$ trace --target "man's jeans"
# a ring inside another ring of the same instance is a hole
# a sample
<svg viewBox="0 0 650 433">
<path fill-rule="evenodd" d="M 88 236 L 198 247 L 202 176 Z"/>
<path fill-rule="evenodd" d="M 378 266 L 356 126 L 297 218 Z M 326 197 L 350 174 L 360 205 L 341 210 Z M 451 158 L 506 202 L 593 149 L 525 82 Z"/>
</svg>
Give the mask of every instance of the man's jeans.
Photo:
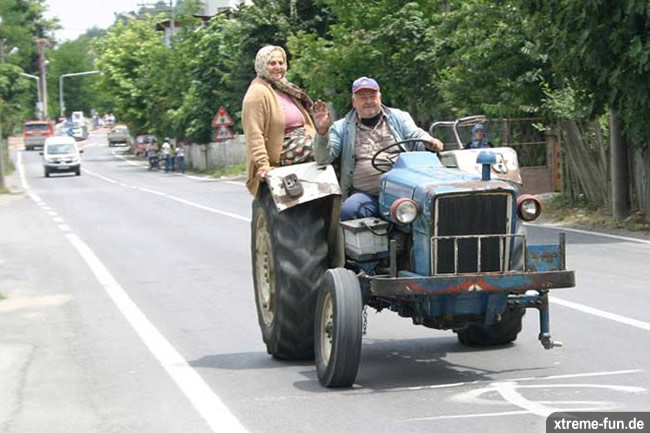
<svg viewBox="0 0 650 433">
<path fill-rule="evenodd" d="M 343 203 L 341 207 L 341 221 L 367 217 L 377 217 L 380 215 L 378 197 L 364 192 L 357 191 L 351 194 Z"/>
<path fill-rule="evenodd" d="M 165 172 L 169 172 L 171 169 L 171 155 L 167 154 L 164 155 L 165 161 Z"/>
<path fill-rule="evenodd" d="M 177 161 L 177 171 L 181 173 L 185 173 L 185 157 L 183 156 L 178 156 L 176 157 Z"/>
</svg>

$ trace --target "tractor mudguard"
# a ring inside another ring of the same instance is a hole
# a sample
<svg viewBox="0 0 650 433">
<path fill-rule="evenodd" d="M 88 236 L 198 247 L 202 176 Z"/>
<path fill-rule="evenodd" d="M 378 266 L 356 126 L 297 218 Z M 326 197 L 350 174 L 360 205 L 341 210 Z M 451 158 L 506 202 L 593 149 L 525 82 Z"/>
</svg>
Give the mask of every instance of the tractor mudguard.
<svg viewBox="0 0 650 433">
<path fill-rule="evenodd" d="M 341 195 L 341 190 L 334 169 L 331 165 L 319 165 L 313 162 L 274 168 L 267 173 L 266 181 L 277 209 L 280 212 L 297 205 L 331 195 Z"/>
</svg>

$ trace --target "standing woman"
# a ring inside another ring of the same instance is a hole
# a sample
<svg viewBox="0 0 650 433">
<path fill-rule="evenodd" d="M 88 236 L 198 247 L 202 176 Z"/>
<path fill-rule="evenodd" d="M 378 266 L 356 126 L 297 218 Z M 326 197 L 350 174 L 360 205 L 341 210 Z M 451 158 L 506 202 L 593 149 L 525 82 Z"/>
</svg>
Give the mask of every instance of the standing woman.
<svg viewBox="0 0 650 433">
<path fill-rule="evenodd" d="M 309 114 L 313 102 L 302 89 L 286 80 L 287 65 L 285 50 L 278 46 L 265 46 L 258 51 L 255 61 L 256 78 L 251 82 L 243 101 L 242 120 L 247 149 L 247 187 L 253 196 L 257 196 L 260 183 L 272 167 L 312 161 L 312 142 L 315 135 L 314 125 Z"/>
</svg>

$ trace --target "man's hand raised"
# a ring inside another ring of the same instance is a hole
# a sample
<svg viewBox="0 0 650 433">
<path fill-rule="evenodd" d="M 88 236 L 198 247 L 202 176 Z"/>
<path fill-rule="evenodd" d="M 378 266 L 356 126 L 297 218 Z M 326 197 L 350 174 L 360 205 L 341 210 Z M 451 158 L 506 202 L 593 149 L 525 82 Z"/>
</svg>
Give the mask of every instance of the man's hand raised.
<svg viewBox="0 0 650 433">
<path fill-rule="evenodd" d="M 319 99 L 314 104 L 312 110 L 312 115 L 314 122 L 315 127 L 318 134 L 322 136 L 327 134 L 328 130 L 332 123 L 332 117 L 327 107 L 326 103 Z"/>
</svg>

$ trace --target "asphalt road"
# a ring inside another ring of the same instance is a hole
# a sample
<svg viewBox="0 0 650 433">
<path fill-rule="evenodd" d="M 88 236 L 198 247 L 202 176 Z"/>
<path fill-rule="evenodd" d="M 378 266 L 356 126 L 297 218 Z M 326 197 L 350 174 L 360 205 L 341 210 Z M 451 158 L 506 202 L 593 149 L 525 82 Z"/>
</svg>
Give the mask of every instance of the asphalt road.
<svg viewBox="0 0 650 433">
<path fill-rule="evenodd" d="M 650 352 L 649 241 L 568 231 L 568 267 L 577 270 L 578 287 L 556 292 L 551 311 L 552 334 L 565 345 L 546 352 L 537 340 L 538 315 L 532 310 L 525 317 L 524 329 L 515 344 L 496 349 L 468 349 L 458 344 L 455 335 L 414 326 L 390 312 L 370 313 L 356 385 L 348 390 L 321 389 L 312 362 L 288 363 L 271 360 L 263 346 L 255 312 L 250 265 L 250 197 L 241 181 L 220 181 L 148 171 L 141 162 L 121 156 L 121 149 L 108 149 L 105 136 L 93 135 L 84 151 L 81 176 L 63 175 L 44 178 L 38 152 L 17 151 L 15 158 L 25 181 L 13 180 L 27 188 L 23 194 L 0 197 L 0 293 L 6 297 L 0 304 L 0 433 L 63 432 L 477 432 L 543 432 L 547 415 L 557 410 L 650 411 Z M 556 228 L 529 226 L 529 237 L 534 243 L 557 242 Z"/>
</svg>

